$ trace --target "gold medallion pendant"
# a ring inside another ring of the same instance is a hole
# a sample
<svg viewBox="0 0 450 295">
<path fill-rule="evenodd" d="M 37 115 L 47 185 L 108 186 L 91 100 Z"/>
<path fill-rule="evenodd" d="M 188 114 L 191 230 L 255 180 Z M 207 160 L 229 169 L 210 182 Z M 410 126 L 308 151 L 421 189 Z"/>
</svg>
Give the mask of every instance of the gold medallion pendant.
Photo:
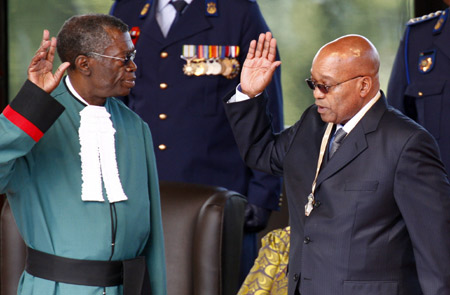
<svg viewBox="0 0 450 295">
<path fill-rule="evenodd" d="M 186 64 L 183 66 L 183 70 L 184 74 L 188 76 L 192 76 L 195 72 L 195 64 L 193 64 L 189 59 Z"/>
<path fill-rule="evenodd" d="M 201 76 L 206 74 L 207 67 L 206 62 L 202 59 L 196 59 L 195 61 L 194 59 L 195 68 L 194 75 L 197 76 Z"/>
<path fill-rule="evenodd" d="M 210 62 L 208 66 L 212 69 L 210 71 L 212 75 L 219 75 L 221 74 L 223 70 L 222 65 L 219 60 L 220 59 L 217 58 L 210 60 Z"/>
<path fill-rule="evenodd" d="M 224 68 L 222 75 L 226 77 L 228 79 L 232 79 L 236 77 L 239 73 L 240 69 L 240 65 L 238 60 L 234 58 L 226 58 L 222 60 L 222 64 Z"/>
</svg>

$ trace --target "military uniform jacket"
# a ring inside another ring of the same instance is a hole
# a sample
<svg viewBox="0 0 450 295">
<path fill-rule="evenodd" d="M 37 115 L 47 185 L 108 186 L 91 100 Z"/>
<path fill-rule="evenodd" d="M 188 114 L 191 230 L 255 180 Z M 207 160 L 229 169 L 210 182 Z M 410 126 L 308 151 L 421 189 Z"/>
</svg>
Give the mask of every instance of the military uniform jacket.
<svg viewBox="0 0 450 295">
<path fill-rule="evenodd" d="M 413 19 L 408 23 L 402 40 L 399 47 L 390 78 L 387 95 L 389 103 L 400 110 L 426 128 L 435 138 L 439 145 L 442 159 L 448 172 L 450 168 L 450 125 L 449 121 L 450 109 L 450 22 L 447 18 L 449 13 L 449 8 L 417 19 Z"/>
<path fill-rule="evenodd" d="M 222 186 L 246 195 L 250 203 L 274 210 L 278 208 L 278 199 L 280 188 L 280 179 L 260 172 L 249 170 L 241 159 L 221 102 L 222 97 L 237 86 L 240 76 L 230 79 L 220 75 L 186 76 L 183 71 L 186 61 L 181 58 L 183 45 L 199 45 L 240 46 L 238 61 L 242 67 L 251 40 L 258 38 L 259 34 L 269 30 L 263 18 L 256 2 L 245 0 L 230 0 L 210 1 L 217 2 L 217 16 L 207 15 L 205 0 L 193 0 L 184 13 L 164 38 L 155 17 L 156 1 L 128 0 L 119 0 L 113 8 L 111 13 L 120 18 L 128 24 L 131 30 L 137 27 L 141 31 L 136 43 L 137 54 L 135 61 L 138 67 L 136 85 L 125 99 L 126 104 L 146 121 L 152 130 L 159 177 L 163 180 L 181 181 Z M 269 89 L 272 96 L 269 107 L 274 117 L 273 128 L 278 132 L 283 126 L 280 74 L 278 71 Z M 142 18 L 141 13 L 146 3 L 151 3 L 148 13 Z"/>
<path fill-rule="evenodd" d="M 116 155 L 121 183 L 128 200 L 115 203 L 114 215 L 104 192 L 104 202 L 84 202 L 81 198 L 81 164 L 78 132 L 80 125 L 80 112 L 85 106 L 70 93 L 63 81 L 50 96 L 28 80 L 17 96 L 0 116 L 0 192 L 6 194 L 19 230 L 28 247 L 54 255 L 83 260 L 121 260 L 132 259 L 138 256 L 145 256 L 150 278 L 152 294 L 166 295 L 166 287 L 164 247 L 160 207 L 158 182 L 150 133 L 147 124 L 117 99 L 108 98 L 105 107 L 110 114 L 115 131 Z M 39 278 L 24 272 L 19 284 L 18 294 L 29 295 L 33 294 L 98 295 L 103 293 L 103 288 L 60 283 Z M 106 288 L 106 295 L 122 295 L 122 285 Z M 113 220 L 117 228 L 114 251 L 111 246 Z"/>
<path fill-rule="evenodd" d="M 316 171 L 321 141 L 327 126 L 321 119 L 316 106 L 309 107 L 295 125 L 275 136 L 268 127 L 268 119 L 264 114 L 265 100 L 259 97 L 242 102 L 226 104 L 228 115 L 245 162 L 252 167 L 283 176 L 285 182 L 290 214 L 291 238 L 288 276 L 289 284 L 288 293 L 292 295 L 297 287 L 302 295 L 423 295 L 450 294 L 450 187 L 433 138 L 427 131 L 392 108 L 388 108 L 383 94 L 348 135 L 331 159 L 325 162 L 319 172 L 315 194 L 316 205 L 308 218 L 304 209 Z"/>
</svg>

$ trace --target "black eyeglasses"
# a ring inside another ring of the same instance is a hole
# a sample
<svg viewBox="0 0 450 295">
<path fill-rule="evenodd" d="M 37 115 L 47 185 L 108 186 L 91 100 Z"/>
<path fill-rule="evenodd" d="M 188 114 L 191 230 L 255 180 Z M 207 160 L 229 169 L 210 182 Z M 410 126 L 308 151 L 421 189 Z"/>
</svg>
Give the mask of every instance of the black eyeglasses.
<svg viewBox="0 0 450 295">
<path fill-rule="evenodd" d="M 333 85 L 328 85 L 316 83 L 315 81 L 310 78 L 311 79 L 305 79 L 306 82 L 310 89 L 315 90 L 316 86 L 322 93 L 326 94 L 328 93 L 330 88 L 347 82 L 365 76 L 360 75 L 338 83 Z"/>
<path fill-rule="evenodd" d="M 90 52 L 86 54 L 88 55 L 92 55 L 90 54 L 96 55 L 102 57 L 119 60 L 123 62 L 123 65 L 128 65 L 130 61 L 134 61 L 136 53 L 136 50 L 134 50 L 134 51 L 127 54 L 125 58 L 116 57 L 112 56 L 105 55 L 94 52 Z"/>
</svg>

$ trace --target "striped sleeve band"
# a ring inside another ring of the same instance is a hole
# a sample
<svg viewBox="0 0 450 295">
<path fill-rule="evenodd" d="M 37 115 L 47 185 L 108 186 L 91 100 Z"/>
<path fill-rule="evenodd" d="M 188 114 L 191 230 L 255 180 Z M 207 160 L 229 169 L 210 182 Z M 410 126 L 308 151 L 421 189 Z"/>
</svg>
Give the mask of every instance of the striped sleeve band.
<svg viewBox="0 0 450 295">
<path fill-rule="evenodd" d="M 27 80 L 13 101 L 7 106 L 3 112 L 3 115 L 12 123 L 18 127 L 32 138 L 36 142 L 40 140 L 44 134 L 63 112 L 65 108 L 50 95 L 34 84 L 31 81 Z"/>
</svg>

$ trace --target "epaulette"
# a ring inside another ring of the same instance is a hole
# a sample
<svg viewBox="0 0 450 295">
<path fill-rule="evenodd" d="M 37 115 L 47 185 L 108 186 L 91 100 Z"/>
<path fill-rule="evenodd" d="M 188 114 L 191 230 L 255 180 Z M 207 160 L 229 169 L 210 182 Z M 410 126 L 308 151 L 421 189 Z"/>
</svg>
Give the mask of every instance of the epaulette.
<svg viewBox="0 0 450 295">
<path fill-rule="evenodd" d="M 406 25 L 409 26 L 409 25 L 413 25 L 436 18 L 437 17 L 444 13 L 444 11 L 440 10 L 420 17 L 416 17 L 409 20 Z"/>
</svg>

